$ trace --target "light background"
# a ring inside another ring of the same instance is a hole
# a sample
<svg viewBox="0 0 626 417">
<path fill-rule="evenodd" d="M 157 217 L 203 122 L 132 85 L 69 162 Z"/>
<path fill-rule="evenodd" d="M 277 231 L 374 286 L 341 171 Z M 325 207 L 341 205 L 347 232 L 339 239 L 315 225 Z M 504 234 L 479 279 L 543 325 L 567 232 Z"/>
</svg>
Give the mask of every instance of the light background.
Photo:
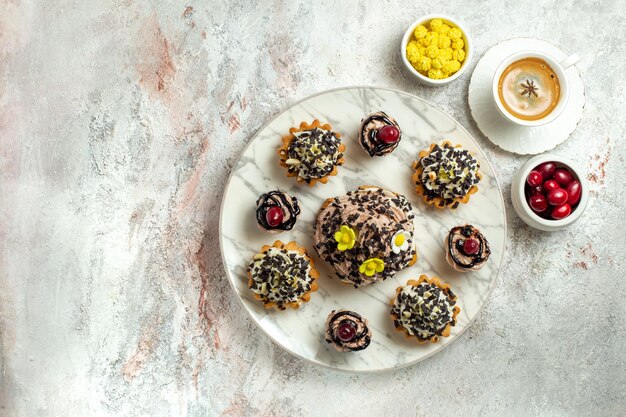
<svg viewBox="0 0 626 417">
<path fill-rule="evenodd" d="M 63 416 L 440 416 L 458 415 L 609 416 L 626 413 L 626 284 L 624 256 L 626 84 L 624 74 L 626 7 L 625 1 L 476 1 L 437 3 L 374 1 L 231 1 L 181 2 L 0 0 L 0 417 Z M 230 168 L 252 134 L 272 116 L 300 98 L 319 91 L 346 85 L 377 85 L 401 89 L 431 101 L 461 122 L 481 142 L 502 183 L 507 207 L 509 233 L 505 266 L 491 299 L 471 329 L 448 348 L 428 361 L 395 373 L 360 376 L 337 373 L 303 363 L 273 345 L 248 319 L 224 277 L 217 237 L 219 203 Z M 479 133 L 466 105 L 470 70 L 450 86 L 433 89 L 421 87 L 403 70 L 397 48 L 404 30 L 417 16 L 437 11 L 462 18 L 474 38 L 477 59 L 496 42 L 519 36 L 539 36 L 583 57 L 578 66 L 586 86 L 587 103 L 581 123 L 570 139 L 555 150 L 588 170 L 592 194 L 585 217 L 565 231 L 551 234 L 530 230 L 515 216 L 508 197 L 512 173 L 527 159 L 500 151 Z"/>
</svg>

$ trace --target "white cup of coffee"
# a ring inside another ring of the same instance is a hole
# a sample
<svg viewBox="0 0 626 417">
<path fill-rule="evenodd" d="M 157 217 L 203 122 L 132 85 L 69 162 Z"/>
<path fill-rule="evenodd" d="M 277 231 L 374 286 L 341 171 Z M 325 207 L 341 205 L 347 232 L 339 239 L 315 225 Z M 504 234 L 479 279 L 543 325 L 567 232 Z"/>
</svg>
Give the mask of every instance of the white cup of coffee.
<svg viewBox="0 0 626 417">
<path fill-rule="evenodd" d="M 561 113 L 567 104 L 569 96 L 569 82 L 564 70 L 579 61 L 579 56 L 574 54 L 559 62 L 551 56 L 545 53 L 537 51 L 523 51 L 514 54 L 502 61 L 495 72 L 492 84 L 493 96 L 496 106 L 504 118 L 517 125 L 534 127 L 546 124 L 556 119 Z"/>
</svg>

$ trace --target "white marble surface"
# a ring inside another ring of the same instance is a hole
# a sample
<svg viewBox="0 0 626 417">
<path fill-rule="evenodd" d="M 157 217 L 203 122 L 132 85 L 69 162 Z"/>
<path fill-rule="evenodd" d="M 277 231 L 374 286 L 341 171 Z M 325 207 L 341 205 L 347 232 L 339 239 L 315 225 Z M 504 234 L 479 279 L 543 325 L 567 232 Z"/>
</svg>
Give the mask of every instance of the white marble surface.
<svg viewBox="0 0 626 417">
<path fill-rule="evenodd" d="M 174 2 L 1 0 L 0 9 L 0 416 L 229 416 L 364 415 L 443 416 L 451 415 L 610 416 L 623 414 L 626 407 L 626 294 L 624 237 L 626 86 L 623 70 L 626 9 L 624 1 L 550 1 L 417 3 L 413 1 Z M 217 210 L 229 169 L 248 139 L 267 119 L 300 98 L 319 91 L 345 85 L 380 85 L 401 89 L 428 99 L 460 121 L 482 144 L 508 195 L 512 173 L 526 158 L 502 152 L 480 135 L 467 107 L 469 72 L 447 87 L 428 89 L 417 85 L 403 69 L 396 48 L 405 27 L 419 15 L 437 11 L 462 18 L 472 32 L 477 58 L 498 41 L 531 33 L 583 56 L 578 66 L 586 86 L 587 102 L 581 123 L 569 139 L 554 150 L 587 168 L 592 194 L 585 216 L 569 229 L 552 235 L 528 229 L 515 215 L 507 198 L 509 234 L 505 265 L 495 291 L 474 325 L 445 351 L 411 368 L 380 375 L 353 376 L 334 372 L 301 362 L 274 345 L 246 316 L 226 280 L 218 251 Z"/>
</svg>

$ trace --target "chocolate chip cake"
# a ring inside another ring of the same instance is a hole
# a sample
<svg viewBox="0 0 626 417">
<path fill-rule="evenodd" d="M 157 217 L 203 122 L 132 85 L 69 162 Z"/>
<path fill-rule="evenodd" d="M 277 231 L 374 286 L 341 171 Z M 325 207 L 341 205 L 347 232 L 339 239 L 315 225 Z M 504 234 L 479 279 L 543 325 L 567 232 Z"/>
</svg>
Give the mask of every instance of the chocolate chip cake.
<svg viewBox="0 0 626 417">
<path fill-rule="evenodd" d="M 305 182 L 311 186 L 318 182 L 326 183 L 329 176 L 337 175 L 338 171 L 337 167 L 344 163 L 344 156 L 345 146 L 341 141 L 341 135 L 333 130 L 329 124 L 321 124 L 316 118 L 310 125 L 304 122 L 301 123 L 299 128 L 291 128 L 289 135 L 283 138 L 282 146 L 277 150 L 280 157 L 280 165 L 287 169 L 287 176 L 296 178 L 297 182 Z"/>
<path fill-rule="evenodd" d="M 450 333 L 450 328 L 456 324 L 456 318 L 461 309 L 456 305 L 456 296 L 451 290 L 449 285 L 441 283 L 437 276 L 430 279 L 425 275 L 421 275 L 418 280 L 409 280 L 406 286 L 397 287 L 396 296 L 391 302 L 391 317 L 397 330 L 404 333 L 409 338 L 416 338 L 418 343 L 437 342 L 440 337 L 448 337 Z"/>
<path fill-rule="evenodd" d="M 305 249 L 292 242 L 285 244 L 278 240 L 271 246 L 266 245 L 262 247 L 261 251 L 254 256 L 247 269 L 248 277 L 248 287 L 254 294 L 255 298 L 263 302 L 266 308 L 274 308 L 284 311 L 287 307 L 298 308 L 302 303 L 310 301 L 310 293 L 318 289 L 317 280 L 319 275 Z"/>
<path fill-rule="evenodd" d="M 414 234 L 414 216 L 411 205 L 404 196 L 378 187 L 363 186 L 344 195 L 326 200 L 319 211 L 314 228 L 314 246 L 319 256 L 333 267 L 341 281 L 358 287 L 371 284 L 392 276 L 398 271 L 415 263 L 417 259 L 416 241 Z"/>
<path fill-rule="evenodd" d="M 452 146 L 450 142 L 444 141 L 441 145 L 432 144 L 430 148 L 419 153 L 419 160 L 414 163 L 413 167 L 415 171 L 412 177 L 418 195 L 422 195 L 425 203 L 441 208 L 447 207 L 455 209 L 461 204 L 468 203 L 471 194 L 478 192 L 477 184 L 482 178 L 479 172 L 480 164 L 467 150 L 462 149 L 460 145 Z"/>
</svg>

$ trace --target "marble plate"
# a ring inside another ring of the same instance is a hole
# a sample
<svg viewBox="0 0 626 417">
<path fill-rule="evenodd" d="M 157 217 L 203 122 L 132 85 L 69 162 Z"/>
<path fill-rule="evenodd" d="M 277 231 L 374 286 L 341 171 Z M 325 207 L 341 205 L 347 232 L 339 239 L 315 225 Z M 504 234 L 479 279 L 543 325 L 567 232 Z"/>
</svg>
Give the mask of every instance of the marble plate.
<svg viewBox="0 0 626 417">
<path fill-rule="evenodd" d="M 233 169 L 225 190 L 221 209 L 220 238 L 223 260 L 229 281 L 252 319 L 275 343 L 296 356 L 316 364 L 341 370 L 357 372 L 386 371 L 414 364 L 440 351 L 456 339 L 474 320 L 487 300 L 495 284 L 503 258 L 506 230 L 505 210 L 501 191 L 493 170 L 478 144 L 458 122 L 426 101 L 403 92 L 380 88 L 364 87 L 351 87 L 322 92 L 298 102 L 266 124 L 251 140 Z M 420 258 L 415 265 L 396 274 L 393 278 L 359 289 L 340 283 L 329 266 L 316 257 L 312 244 L 313 222 L 322 203 L 327 198 L 337 196 L 364 184 L 380 186 L 404 194 L 411 202 L 416 215 L 415 224 Z M 265 244 L 272 244 L 276 238 L 286 242 L 294 240 L 308 249 L 320 271 L 319 290 L 299 310 L 269 311 L 253 298 L 247 287 L 246 267 L 254 254 Z M 435 209 L 423 203 L 413 190 L 411 179 L 411 166 L 420 150 L 445 139 L 460 144 L 475 154 L 480 163 L 483 176 L 478 193 L 472 196 L 469 204 L 463 205 L 456 211 Z M 420 345 L 395 331 L 391 318 L 389 302 L 395 294 L 395 288 L 420 275 L 438 276 L 451 285 L 457 295 L 461 312 L 450 336 L 435 344 Z M 289 128 L 316 118 L 330 123 L 336 131 L 341 133 L 347 146 L 345 164 L 329 182 L 310 187 L 285 176 L 285 170 L 279 166 L 276 150 Z M 480 228 L 491 244 L 492 255 L 487 265 L 479 271 L 463 274 L 455 271 L 445 262 L 444 239 L 449 229 L 468 222 Z M 339 308 L 354 310 L 368 319 L 373 332 L 372 343 L 366 350 L 352 353 L 338 353 L 323 340 L 325 320 L 330 311 Z M 279 188 L 298 197 L 302 212 L 294 230 L 275 235 L 258 230 L 255 218 L 255 202 L 260 193 Z M 396 118 L 403 131 L 403 140 L 393 154 L 372 160 L 358 145 L 356 138 L 361 118 L 370 113 L 381 109 Z"/>
<path fill-rule="evenodd" d="M 538 154 L 552 149 L 566 140 L 576 128 L 581 119 L 585 103 L 584 86 L 581 76 L 575 65 L 568 67 L 565 72 L 569 78 L 570 86 L 570 94 L 568 102 L 562 113 L 553 122 L 537 127 L 527 127 L 515 125 L 502 117 L 493 99 L 492 90 L 492 83 L 493 75 L 501 62 L 506 58 L 519 51 L 530 50 L 540 51 L 551 55 L 558 60 L 563 60 L 572 54 L 567 54 L 553 44 L 543 40 L 531 38 L 517 38 L 504 41 L 494 46 L 487 51 L 476 66 L 469 85 L 468 100 L 472 115 L 479 128 L 490 141 L 499 147 L 507 151 L 519 154 Z"/>
</svg>

